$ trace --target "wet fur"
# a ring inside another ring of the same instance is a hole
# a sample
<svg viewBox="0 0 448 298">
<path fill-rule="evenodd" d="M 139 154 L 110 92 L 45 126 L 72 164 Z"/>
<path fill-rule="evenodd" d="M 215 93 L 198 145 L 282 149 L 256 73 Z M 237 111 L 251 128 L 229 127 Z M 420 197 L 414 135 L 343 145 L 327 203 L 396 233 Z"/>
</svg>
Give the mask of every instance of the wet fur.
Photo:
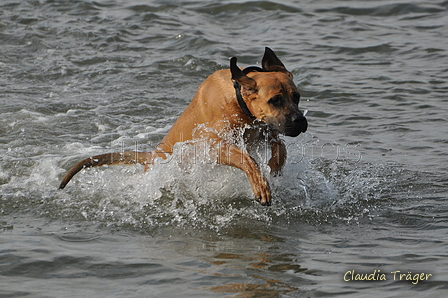
<svg viewBox="0 0 448 298">
<path fill-rule="evenodd" d="M 266 141 L 266 135 L 271 151 L 271 157 L 268 163 L 273 175 L 279 174 L 286 160 L 286 148 L 283 142 L 279 137 L 279 133 L 294 137 L 307 130 L 307 121 L 298 108 L 299 93 L 292 79 L 292 74 L 288 72 L 282 63 L 271 49 L 266 48 L 262 63 L 262 68 L 253 68 L 245 73 L 236 65 L 236 58 L 231 58 L 230 69 L 216 71 L 201 84 L 191 102 L 175 122 L 169 132 L 152 152 L 136 152 L 130 151 L 119 153 L 110 153 L 98 155 L 82 160 L 70 169 L 64 177 L 59 187 L 63 189 L 76 173 L 85 168 L 106 165 L 131 164 L 139 163 L 145 165 L 145 171 L 158 158 L 166 159 L 173 152 L 173 148 L 176 143 L 197 139 L 199 137 L 208 139 L 211 156 L 216 156 L 216 163 L 233 166 L 242 170 L 246 173 L 256 199 L 263 205 L 271 205 L 271 194 L 269 185 L 254 159 L 244 150 L 237 147 L 236 137 L 222 132 L 234 131 L 236 134 L 245 130 L 245 143 L 250 146 Z M 240 87 L 240 94 L 251 115 L 244 113 L 237 100 L 235 87 L 232 81 L 237 82 Z M 251 130 L 262 133 L 250 133 Z"/>
</svg>

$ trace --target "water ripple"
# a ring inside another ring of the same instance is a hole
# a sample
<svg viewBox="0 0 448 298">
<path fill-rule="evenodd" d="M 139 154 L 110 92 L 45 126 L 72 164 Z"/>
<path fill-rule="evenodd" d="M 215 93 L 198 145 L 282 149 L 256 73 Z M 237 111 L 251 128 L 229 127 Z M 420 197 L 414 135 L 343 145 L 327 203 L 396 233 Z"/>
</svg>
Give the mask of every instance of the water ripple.
<svg viewBox="0 0 448 298">
<path fill-rule="evenodd" d="M 2 241 L 0 295 L 61 297 L 72 291 L 84 296 L 146 296 L 149 290 L 155 296 L 204 296 L 211 295 L 294 296 L 340 296 L 349 297 L 390 295 L 391 291 L 414 297 L 417 290 L 439 297 L 448 276 L 440 270 L 446 262 L 446 218 L 448 143 L 446 135 L 448 91 L 447 45 L 448 1 L 386 3 L 382 1 L 235 1 L 139 1 L 117 0 L 85 1 L 4 0 L 0 5 L 0 155 L 0 235 Z M 283 177 L 269 178 L 273 189 L 273 205 L 266 209 L 253 200 L 249 183 L 242 171 L 210 164 L 190 167 L 173 162 L 143 173 L 141 167 L 111 167 L 82 171 L 64 191 L 55 191 L 62 175 L 77 161 L 90 155 L 125 149 L 151 150 L 159 142 L 192 98 L 201 82 L 211 73 L 229 66 L 229 57 L 238 56 L 239 66 L 259 65 L 265 45 L 273 48 L 294 76 L 310 126 L 308 132 L 295 139 L 285 137 L 290 152 Z M 416 270 L 434 273 L 434 280 L 416 285 L 389 280 L 380 287 L 341 282 L 344 270 Z"/>
</svg>

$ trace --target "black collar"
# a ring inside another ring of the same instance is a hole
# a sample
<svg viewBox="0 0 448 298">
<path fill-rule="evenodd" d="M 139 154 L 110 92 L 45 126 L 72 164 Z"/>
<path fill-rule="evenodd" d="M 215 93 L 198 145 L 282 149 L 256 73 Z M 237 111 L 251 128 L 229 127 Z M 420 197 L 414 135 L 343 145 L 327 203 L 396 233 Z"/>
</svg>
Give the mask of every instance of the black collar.
<svg viewBox="0 0 448 298">
<path fill-rule="evenodd" d="M 236 96 L 238 103 L 244 114 L 248 116 L 251 120 L 255 120 L 256 118 L 250 111 L 245 103 L 241 94 L 241 86 L 237 81 L 233 81 L 233 84 L 236 92 Z M 251 67 L 246 67 L 243 71 L 244 74 L 255 71 L 256 72 L 265 72 L 262 68 L 254 66 L 249 66 Z"/>
<path fill-rule="evenodd" d="M 245 103 L 241 94 L 241 86 L 237 81 L 233 81 L 233 83 L 236 93 L 236 97 L 239 105 L 241 109 L 244 113 L 246 115 L 252 120 L 255 120 L 256 118 L 250 111 Z"/>
</svg>

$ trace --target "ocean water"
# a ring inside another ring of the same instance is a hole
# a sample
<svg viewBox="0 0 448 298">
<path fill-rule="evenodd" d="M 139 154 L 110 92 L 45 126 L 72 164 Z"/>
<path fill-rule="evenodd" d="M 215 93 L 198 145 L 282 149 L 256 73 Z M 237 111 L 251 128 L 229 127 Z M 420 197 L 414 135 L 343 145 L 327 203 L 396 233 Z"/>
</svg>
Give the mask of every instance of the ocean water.
<svg viewBox="0 0 448 298">
<path fill-rule="evenodd" d="M 0 297 L 444 297 L 448 295 L 448 1 L 137 1 L 2 0 L 0 10 Z M 176 153 L 170 162 L 158 163 L 146 173 L 141 166 L 106 167 L 83 170 L 61 191 L 56 189 L 65 172 L 79 160 L 98 154 L 125 150 L 150 150 L 160 141 L 194 95 L 199 84 L 214 71 L 229 67 L 229 57 L 238 56 L 239 66 L 259 65 L 265 46 L 271 47 L 292 73 L 302 96 L 300 107 L 308 110 L 309 131 L 295 138 L 283 137 L 290 151 L 282 177 L 269 177 L 273 192 L 273 205 L 265 208 L 254 201 L 248 181 L 242 171 L 208 162 L 186 163 Z"/>
</svg>

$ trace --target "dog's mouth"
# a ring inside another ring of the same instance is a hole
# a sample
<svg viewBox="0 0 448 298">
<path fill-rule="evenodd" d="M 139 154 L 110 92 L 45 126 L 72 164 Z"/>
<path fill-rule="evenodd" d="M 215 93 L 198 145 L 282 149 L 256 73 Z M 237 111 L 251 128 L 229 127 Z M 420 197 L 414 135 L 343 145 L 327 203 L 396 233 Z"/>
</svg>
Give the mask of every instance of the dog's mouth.
<svg viewBox="0 0 448 298">
<path fill-rule="evenodd" d="M 305 126 L 290 128 L 285 128 L 285 130 L 284 134 L 287 136 L 291 137 L 295 137 L 302 133 L 306 132 L 307 128 L 307 124 L 303 125 Z"/>
</svg>

